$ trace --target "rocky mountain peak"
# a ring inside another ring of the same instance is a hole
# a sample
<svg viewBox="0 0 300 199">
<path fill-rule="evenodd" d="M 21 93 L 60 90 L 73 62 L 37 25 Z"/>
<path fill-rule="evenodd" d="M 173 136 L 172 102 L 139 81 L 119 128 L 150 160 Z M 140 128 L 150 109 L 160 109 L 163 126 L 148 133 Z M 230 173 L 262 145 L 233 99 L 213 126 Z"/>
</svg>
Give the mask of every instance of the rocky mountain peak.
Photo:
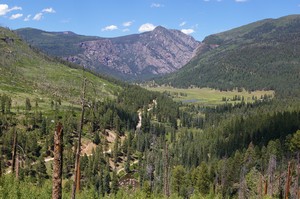
<svg viewBox="0 0 300 199">
<path fill-rule="evenodd" d="M 64 51 L 64 47 L 69 47 L 65 51 L 69 53 L 60 52 L 58 56 L 62 56 L 65 60 L 79 64 L 98 72 L 105 73 L 126 79 L 143 79 L 147 77 L 151 77 L 176 71 L 190 61 L 199 46 L 201 46 L 201 42 L 196 41 L 193 37 L 185 34 L 178 30 L 171 30 L 162 26 L 158 26 L 152 31 L 146 32 L 139 34 L 130 35 L 121 37 L 111 38 L 89 37 L 74 34 L 74 33 L 67 31 L 60 35 L 56 35 L 56 40 L 52 42 L 50 47 L 46 48 L 44 41 L 53 39 L 53 37 L 46 37 L 52 33 L 43 31 L 39 37 L 39 32 L 35 32 L 35 37 L 29 38 L 31 34 L 27 33 L 27 40 L 36 44 L 35 39 L 40 38 L 41 43 L 40 47 L 45 48 L 46 52 L 57 56 L 57 50 L 53 50 L 57 47 L 60 51 Z M 18 33 L 22 34 L 22 30 Z"/>
</svg>

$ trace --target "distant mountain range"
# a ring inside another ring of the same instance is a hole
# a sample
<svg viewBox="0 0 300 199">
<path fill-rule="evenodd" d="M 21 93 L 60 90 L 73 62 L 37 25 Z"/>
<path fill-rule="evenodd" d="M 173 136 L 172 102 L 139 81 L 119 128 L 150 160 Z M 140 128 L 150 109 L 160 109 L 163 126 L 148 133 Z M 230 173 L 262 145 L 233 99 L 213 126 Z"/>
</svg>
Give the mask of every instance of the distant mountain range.
<svg viewBox="0 0 300 199">
<path fill-rule="evenodd" d="M 50 32 L 29 28 L 19 29 L 15 31 L 31 45 L 51 55 L 60 57 L 71 62 L 84 66 L 97 72 L 108 74 L 125 80 L 134 79 L 143 79 L 173 72 L 179 69 L 189 62 L 196 52 L 204 51 L 208 48 L 203 48 L 203 45 L 192 37 L 183 33 L 178 30 L 171 30 L 158 26 L 153 31 L 137 34 L 114 38 L 104 38 L 78 35 L 72 32 Z"/>
<path fill-rule="evenodd" d="M 170 84 L 177 87 L 188 87 L 192 85 L 203 87 L 209 87 L 221 89 L 232 89 L 238 87 L 242 87 L 249 90 L 262 89 L 271 89 L 285 93 L 299 92 L 300 88 L 300 15 L 293 15 L 275 19 L 268 19 L 260 21 L 221 33 L 208 36 L 203 40 L 203 45 L 215 47 L 213 49 L 197 55 L 185 66 L 178 71 L 164 77 L 157 81 L 162 84 Z"/>
</svg>

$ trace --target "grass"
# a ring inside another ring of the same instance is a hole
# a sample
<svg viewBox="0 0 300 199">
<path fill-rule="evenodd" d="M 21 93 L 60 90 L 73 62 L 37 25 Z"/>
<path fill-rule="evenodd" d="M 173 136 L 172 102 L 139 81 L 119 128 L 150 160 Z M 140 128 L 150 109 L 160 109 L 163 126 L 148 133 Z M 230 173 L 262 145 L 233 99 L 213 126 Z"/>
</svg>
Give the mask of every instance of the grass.
<svg viewBox="0 0 300 199">
<path fill-rule="evenodd" d="M 38 98 L 40 110 L 49 110 L 51 101 L 59 99 L 63 102 L 61 108 L 66 108 L 72 106 L 78 106 L 80 103 L 81 89 L 82 91 L 83 70 L 71 68 L 34 51 L 25 43 L 12 32 L 1 27 L 0 29 L 0 95 L 5 94 L 12 98 L 12 107 L 20 106 L 21 110 L 25 103 L 25 99 L 29 98 L 33 107 L 36 100 Z M 84 75 L 87 79 L 86 94 L 88 99 L 103 100 L 107 98 L 115 98 L 117 94 L 121 90 L 120 86 L 98 77 L 88 72 L 84 72 Z M 11 41 L 6 41 L 8 37 Z"/>
<path fill-rule="evenodd" d="M 274 91 L 257 91 L 249 92 L 244 90 L 240 92 L 238 90 L 228 91 L 222 91 L 209 88 L 190 88 L 186 89 L 176 88 L 165 86 L 158 87 L 144 87 L 147 89 L 153 91 L 157 91 L 162 93 L 164 92 L 171 96 L 174 100 L 178 102 L 189 103 L 197 104 L 205 106 L 212 106 L 220 104 L 227 102 L 228 103 L 240 102 L 241 100 L 232 101 L 235 96 L 240 96 L 240 98 L 244 97 L 244 101 L 247 103 L 253 103 L 255 98 L 258 99 L 265 95 L 274 97 Z M 223 101 L 225 97 L 227 101 Z"/>
</svg>

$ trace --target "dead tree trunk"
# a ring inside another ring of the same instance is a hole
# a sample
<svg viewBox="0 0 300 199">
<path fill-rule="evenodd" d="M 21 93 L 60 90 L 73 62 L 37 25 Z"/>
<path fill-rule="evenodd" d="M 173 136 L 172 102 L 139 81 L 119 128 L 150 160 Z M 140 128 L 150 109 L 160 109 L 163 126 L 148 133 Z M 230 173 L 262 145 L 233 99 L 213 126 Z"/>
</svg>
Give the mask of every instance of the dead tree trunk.
<svg viewBox="0 0 300 199">
<path fill-rule="evenodd" d="M 14 133 L 13 142 L 12 157 L 12 173 L 13 173 L 15 172 L 16 158 L 17 140 L 17 133 L 15 127 L 14 129 Z"/>
<path fill-rule="evenodd" d="M 291 178 L 291 164 L 289 161 L 288 166 L 288 170 L 286 180 L 286 184 L 285 195 L 285 199 L 288 199 L 289 197 L 290 184 Z"/>
<path fill-rule="evenodd" d="M 300 197 L 299 182 L 299 178 L 300 170 L 299 165 L 300 167 L 299 162 L 299 150 L 297 153 L 297 162 L 296 175 L 297 173 L 296 178 L 295 186 L 296 198 L 299 199 Z"/>
<path fill-rule="evenodd" d="M 19 162 L 19 154 L 17 151 L 16 158 L 16 162 L 15 165 L 16 163 L 15 169 L 15 173 L 17 181 L 19 178 L 19 165 L 20 167 Z"/>
<path fill-rule="evenodd" d="M 268 168 L 269 184 L 269 190 L 268 192 L 272 199 L 273 196 L 274 184 L 274 176 L 276 168 L 276 157 L 275 155 L 271 155 L 271 156 L 269 160 Z"/>
<path fill-rule="evenodd" d="M 2 147 L 0 147 L 0 177 L 1 177 L 3 172 L 2 169 L 2 163 L 3 165 L 2 160 L 3 162 L 2 158 L 3 160 L 2 153 Z"/>
<path fill-rule="evenodd" d="M 166 197 L 169 197 L 170 196 L 169 187 L 169 162 L 168 147 L 167 142 L 165 146 L 165 151 L 164 156 L 165 154 L 164 161 L 164 193 Z"/>
<path fill-rule="evenodd" d="M 262 189 L 262 174 L 260 174 L 259 182 L 257 190 L 259 199 L 263 198 Z"/>
<path fill-rule="evenodd" d="M 80 123 L 79 127 L 78 138 L 77 150 L 76 151 L 75 162 L 74 179 L 74 183 L 73 183 L 71 199 L 75 199 L 76 192 L 79 192 L 80 188 L 80 161 L 81 143 L 81 137 L 83 125 L 84 120 L 85 102 L 85 94 L 86 82 L 86 78 L 84 78 L 82 95 L 81 104 L 82 104 L 81 115 Z"/>
<path fill-rule="evenodd" d="M 265 195 L 267 195 L 268 191 L 268 178 L 266 178 L 265 181 L 264 194 Z"/>
<path fill-rule="evenodd" d="M 61 199 L 62 197 L 62 168 L 63 162 L 62 164 L 63 158 L 62 148 L 63 140 L 63 127 L 61 123 L 58 123 L 54 136 L 54 151 L 53 170 L 53 174 L 52 183 L 53 181 L 52 190 L 52 199 Z"/>
</svg>

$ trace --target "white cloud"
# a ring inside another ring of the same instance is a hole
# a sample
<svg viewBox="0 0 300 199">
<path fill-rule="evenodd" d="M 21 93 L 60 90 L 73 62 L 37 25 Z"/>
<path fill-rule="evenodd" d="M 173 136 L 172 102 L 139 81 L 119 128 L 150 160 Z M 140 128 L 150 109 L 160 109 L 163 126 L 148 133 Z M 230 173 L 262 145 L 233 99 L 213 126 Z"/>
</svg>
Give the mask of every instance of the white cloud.
<svg viewBox="0 0 300 199">
<path fill-rule="evenodd" d="M 55 13 L 56 12 L 51 6 L 50 8 L 46 8 L 42 10 L 42 12 L 47 13 Z"/>
<path fill-rule="evenodd" d="M 132 21 L 129 21 L 125 22 L 122 24 L 124 27 L 128 27 L 132 25 L 133 22 Z"/>
<path fill-rule="evenodd" d="M 195 32 L 194 29 L 183 29 L 180 31 L 188 35 L 194 33 Z"/>
<path fill-rule="evenodd" d="M 111 26 L 107 26 L 101 29 L 103 31 L 111 31 L 116 30 L 119 28 L 115 25 L 109 25 Z"/>
<path fill-rule="evenodd" d="M 127 28 L 126 28 L 121 31 L 123 32 L 129 32 L 131 30 Z"/>
<path fill-rule="evenodd" d="M 42 19 L 43 15 L 43 13 L 37 13 L 33 18 L 33 20 L 38 21 Z"/>
<path fill-rule="evenodd" d="M 179 24 L 180 28 L 181 27 L 185 25 L 186 25 L 187 22 L 185 21 Z"/>
<path fill-rule="evenodd" d="M 239 3 L 249 1 L 247 0 L 235 0 L 235 2 Z"/>
<path fill-rule="evenodd" d="M 164 7 L 164 5 L 157 3 L 152 3 L 151 6 L 151 8 L 159 8 Z"/>
<path fill-rule="evenodd" d="M 27 15 L 24 19 L 24 21 L 29 21 L 31 17 L 31 15 Z"/>
<path fill-rule="evenodd" d="M 15 10 L 22 10 L 22 8 L 17 6 L 15 6 L 11 8 L 8 8 L 10 7 L 6 4 L 0 4 L 0 16 L 6 15 L 8 13 Z"/>
<path fill-rule="evenodd" d="M 142 25 L 141 25 L 139 29 L 137 30 L 140 32 L 152 31 L 153 30 L 157 27 L 150 23 L 146 23 Z"/>
<path fill-rule="evenodd" d="M 16 19 L 17 19 L 23 16 L 24 15 L 19 13 L 17 14 L 13 14 L 9 19 L 13 20 Z"/>
</svg>

